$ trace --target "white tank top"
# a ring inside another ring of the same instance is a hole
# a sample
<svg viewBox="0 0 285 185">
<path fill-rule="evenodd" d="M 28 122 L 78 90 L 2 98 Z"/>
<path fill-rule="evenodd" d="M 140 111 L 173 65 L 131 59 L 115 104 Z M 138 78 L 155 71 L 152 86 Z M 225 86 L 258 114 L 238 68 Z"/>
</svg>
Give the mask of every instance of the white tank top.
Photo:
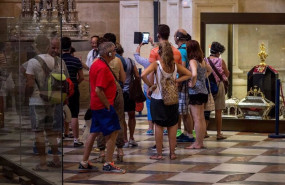
<svg viewBox="0 0 285 185">
<path fill-rule="evenodd" d="M 158 65 L 157 67 L 158 67 L 155 74 L 154 75 L 154 84 L 157 84 L 157 88 L 153 92 L 151 96 L 154 99 L 162 99 L 161 90 L 161 83 L 160 83 L 162 76 L 161 71 L 163 74 L 165 78 L 166 76 L 166 78 L 171 76 L 172 75 L 174 79 L 176 79 L 177 69 L 176 63 L 175 65 L 175 69 L 173 73 L 168 73 L 164 71 L 160 63 L 160 61 L 156 61 Z M 158 83 L 157 81 L 158 79 Z"/>
</svg>

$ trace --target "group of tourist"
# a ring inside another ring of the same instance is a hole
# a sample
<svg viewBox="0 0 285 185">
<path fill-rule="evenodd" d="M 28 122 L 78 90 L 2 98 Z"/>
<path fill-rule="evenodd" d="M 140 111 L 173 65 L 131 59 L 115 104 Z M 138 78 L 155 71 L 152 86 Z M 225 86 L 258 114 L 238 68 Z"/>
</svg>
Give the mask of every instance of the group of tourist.
<svg viewBox="0 0 285 185">
<path fill-rule="evenodd" d="M 164 159 L 162 154 L 163 146 L 163 135 L 168 134 L 170 152 L 168 157 L 172 160 L 176 159 L 175 149 L 178 142 L 191 142 L 187 149 L 200 149 L 204 147 L 203 140 L 208 137 L 206 129 L 206 120 L 209 120 L 209 111 L 205 111 L 204 107 L 208 100 L 209 89 L 206 85 L 206 80 L 209 75 L 213 74 L 218 85 L 219 89 L 215 98 L 215 115 L 217 126 L 217 140 L 225 139 L 221 132 L 222 124 L 221 114 L 225 106 L 225 93 L 222 81 L 227 80 L 229 72 L 224 61 L 219 57 L 225 50 L 224 46 L 217 42 L 212 43 L 210 56 L 205 58 L 200 46 L 184 29 L 178 29 L 173 36 L 178 48 L 174 47 L 168 40 L 170 35 L 170 28 L 164 24 L 160 24 L 157 33 L 158 42 L 155 46 L 151 37 L 149 41 L 154 47 L 151 51 L 148 59 L 140 56 L 140 49 L 143 44 L 138 46 L 134 55 L 135 60 L 145 68 L 140 77 L 135 63 L 132 59 L 123 57 L 124 50 L 120 44 L 116 42 L 116 36 L 112 33 L 106 33 L 103 37 L 95 36 L 91 37 L 92 50 L 88 54 L 86 64 L 82 64 L 80 60 L 72 55 L 71 39 L 65 36 L 61 39 L 63 66 L 66 77 L 71 80 L 74 91 L 64 103 L 68 105 L 71 116 L 71 124 L 73 135 L 69 134 L 68 121 L 65 125 L 65 137 L 73 138 L 75 147 L 85 146 L 83 158 L 79 165 L 79 172 L 95 171 L 99 170 L 88 160 L 96 138 L 97 138 L 97 147 L 100 151 L 99 157 L 104 164 L 103 171 L 121 173 L 127 172 L 116 166 L 113 161 L 113 154 L 117 146 L 117 161 L 123 162 L 123 147 L 138 146 L 134 136 L 136 124 L 135 113 L 136 102 L 130 96 L 130 84 L 133 77 L 142 79 L 144 83 L 144 91 L 146 98 L 148 126 L 147 135 L 155 135 L 155 144 L 152 148 L 158 152 L 149 159 L 158 160 Z M 49 136 L 59 136 L 58 131 L 54 132 L 53 120 L 47 118 L 58 106 L 51 105 L 41 100 L 39 84 L 46 73 L 43 68 L 41 63 L 35 58 L 28 61 L 27 68 L 27 86 L 26 90 L 29 101 L 31 116 L 36 118 L 33 122 L 33 128 L 36 134 L 36 144 L 41 159 L 40 164 L 36 166 L 35 170 L 45 170 L 49 167 L 58 167 L 60 164 L 57 156 L 58 152 L 56 145 L 55 137 L 51 137 L 53 160 L 46 163 L 44 138 L 43 131 Z M 79 126 L 78 122 L 79 106 L 79 91 L 78 86 L 83 80 L 83 68 L 89 70 L 89 75 L 91 123 L 88 127 L 88 133 L 85 143 L 79 141 Z M 56 63 L 54 59 L 59 55 L 59 39 L 53 37 L 41 53 L 37 53 L 41 60 L 46 61 L 48 69 L 52 70 Z M 184 125 L 184 132 L 181 131 L 181 120 Z M 125 120 L 125 112 L 128 116 L 128 125 Z M 216 66 L 214 71 L 210 65 Z M 129 127 L 129 138 L 127 133 Z"/>
</svg>

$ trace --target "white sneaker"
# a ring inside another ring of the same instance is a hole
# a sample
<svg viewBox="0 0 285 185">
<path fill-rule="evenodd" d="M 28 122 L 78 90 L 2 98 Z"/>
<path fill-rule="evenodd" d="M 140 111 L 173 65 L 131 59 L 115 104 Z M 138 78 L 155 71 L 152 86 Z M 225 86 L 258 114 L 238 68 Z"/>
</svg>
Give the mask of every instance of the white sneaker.
<svg viewBox="0 0 285 185">
<path fill-rule="evenodd" d="M 129 147 L 130 145 L 133 146 L 138 146 L 137 142 L 134 140 L 130 139 L 129 142 Z"/>
<path fill-rule="evenodd" d="M 126 142 L 123 147 L 124 148 L 128 148 L 129 147 L 129 143 L 127 142 Z"/>
</svg>

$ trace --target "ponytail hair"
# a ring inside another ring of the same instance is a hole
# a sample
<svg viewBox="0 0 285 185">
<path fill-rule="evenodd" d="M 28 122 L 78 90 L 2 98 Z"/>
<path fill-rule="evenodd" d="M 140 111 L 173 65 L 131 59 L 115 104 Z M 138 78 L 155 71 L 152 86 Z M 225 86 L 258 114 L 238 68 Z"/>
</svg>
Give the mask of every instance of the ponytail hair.
<svg viewBox="0 0 285 185">
<path fill-rule="evenodd" d="M 170 71 L 174 68 L 174 57 L 172 48 L 171 44 L 167 41 L 168 42 L 164 42 L 159 45 L 159 49 L 158 52 L 162 60 L 162 61 L 167 69 Z"/>
</svg>

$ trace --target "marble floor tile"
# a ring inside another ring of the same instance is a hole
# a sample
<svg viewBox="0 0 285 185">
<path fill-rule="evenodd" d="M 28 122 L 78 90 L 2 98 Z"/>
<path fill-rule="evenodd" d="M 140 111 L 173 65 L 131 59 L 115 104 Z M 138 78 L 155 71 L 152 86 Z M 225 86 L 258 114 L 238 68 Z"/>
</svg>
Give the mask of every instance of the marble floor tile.
<svg viewBox="0 0 285 185">
<path fill-rule="evenodd" d="M 64 155 L 64 159 L 63 157 L 64 162 L 79 162 L 83 159 L 82 158 L 83 153 L 80 155 Z"/>
<path fill-rule="evenodd" d="M 175 164 L 168 164 L 158 163 L 155 163 L 148 165 L 138 169 L 138 171 L 150 171 L 167 172 L 182 172 L 194 166 L 194 165 Z"/>
<path fill-rule="evenodd" d="M 137 182 L 142 180 L 150 176 L 149 174 L 142 174 L 136 173 L 135 175 L 131 173 L 128 173 L 124 174 L 102 174 L 92 178 L 90 180 L 108 181 L 121 182 Z"/>
<path fill-rule="evenodd" d="M 195 166 L 185 171 L 186 174 L 186 172 L 193 173 L 199 173 L 197 172 L 201 173 L 211 171 L 209 170 L 219 165 L 218 163 L 208 163 L 206 164 L 202 163 L 200 164 L 195 164 Z"/>
<path fill-rule="evenodd" d="M 215 183 L 222 179 L 226 177 L 227 175 L 214 174 L 210 174 L 192 173 L 181 173 L 179 174 L 174 176 L 166 180 L 171 181 L 178 181 L 195 182 L 202 182 L 211 183 Z"/>
<path fill-rule="evenodd" d="M 186 156 L 188 155 L 189 156 L 197 154 L 202 151 L 203 151 L 203 149 L 201 150 L 193 150 L 181 148 L 177 149 L 176 148 L 175 152 L 177 156 L 182 155 L 186 155 Z M 168 155 L 169 153 L 169 148 L 165 149 L 162 153 Z"/>
<path fill-rule="evenodd" d="M 201 155 L 194 155 L 189 157 L 188 157 L 181 160 L 183 162 L 193 162 L 198 163 L 196 162 L 207 163 L 223 163 L 228 161 L 232 159 L 234 157 L 222 156 L 217 156 Z"/>
<path fill-rule="evenodd" d="M 267 166 L 265 165 L 257 165 L 241 164 L 230 164 L 224 163 L 210 170 L 213 171 L 218 171 L 231 172 L 252 173 L 256 173 L 265 168 Z"/>
<path fill-rule="evenodd" d="M 244 174 L 235 174 L 229 175 L 223 179 L 218 182 L 221 183 L 226 183 L 235 182 L 239 182 L 243 181 L 249 177 L 252 176 L 252 173 L 246 173 Z"/>
<path fill-rule="evenodd" d="M 156 162 L 156 160 L 152 160 L 148 158 L 151 156 L 145 155 L 126 155 L 128 156 L 124 156 L 124 161 L 126 162 L 130 162 L 145 163 L 152 163 Z"/>
<path fill-rule="evenodd" d="M 255 157 L 256 156 L 237 156 L 239 157 L 234 157 L 234 158 L 228 161 L 228 163 L 246 163 L 251 160 L 251 159 Z"/>
<path fill-rule="evenodd" d="M 71 177 L 75 175 L 76 174 L 70 173 L 65 173 L 64 172 L 63 177 L 64 180 Z"/>
<path fill-rule="evenodd" d="M 215 183 L 212 185 L 247 185 L 249 184 L 241 183 Z"/>
<path fill-rule="evenodd" d="M 224 154 L 228 154 L 243 155 L 260 155 L 268 150 L 264 149 L 255 149 L 239 148 L 229 148 L 227 149 L 226 149 L 220 152 L 220 153 Z"/>
<path fill-rule="evenodd" d="M 249 161 L 250 162 L 254 162 L 269 163 L 274 163 L 281 164 L 285 164 L 285 157 L 283 156 L 258 156 L 254 158 Z"/>
<path fill-rule="evenodd" d="M 284 173 L 285 171 L 285 165 L 283 164 L 274 164 L 276 165 L 272 165 L 268 166 L 260 171 L 260 173 Z"/>
<path fill-rule="evenodd" d="M 270 183 L 271 182 L 277 182 L 284 183 L 285 175 L 285 174 L 274 174 L 262 173 L 259 173 L 255 174 L 245 180 L 246 181 L 253 181 L 264 182 L 268 182 L 269 185 Z"/>
<path fill-rule="evenodd" d="M 234 135 L 229 137 L 228 136 L 227 140 L 242 141 L 262 141 L 268 138 L 268 136 L 257 136 L 241 135 Z"/>
<path fill-rule="evenodd" d="M 227 136 L 236 135 L 240 132 L 232 131 L 225 131 L 222 133 L 226 135 Z M 217 135 L 217 132 L 215 131 L 207 131 L 208 134 L 215 136 Z"/>
<path fill-rule="evenodd" d="M 226 142 L 218 141 L 220 142 L 214 141 L 205 141 L 204 144 L 205 147 L 208 148 L 228 148 L 233 146 L 239 143 L 235 142 Z"/>
<path fill-rule="evenodd" d="M 273 148 L 285 148 L 285 143 L 283 142 L 260 142 L 252 146 L 258 147 Z"/>
<path fill-rule="evenodd" d="M 178 174 L 179 173 L 159 173 L 161 172 L 154 174 L 150 174 L 152 175 L 140 181 L 140 183 L 150 183 L 154 184 L 167 182 L 167 178 L 168 179 Z"/>
<path fill-rule="evenodd" d="M 132 185 L 153 185 L 153 183 L 132 183 Z M 156 183 L 156 185 L 168 185 L 170 184 L 166 184 Z"/>
</svg>

